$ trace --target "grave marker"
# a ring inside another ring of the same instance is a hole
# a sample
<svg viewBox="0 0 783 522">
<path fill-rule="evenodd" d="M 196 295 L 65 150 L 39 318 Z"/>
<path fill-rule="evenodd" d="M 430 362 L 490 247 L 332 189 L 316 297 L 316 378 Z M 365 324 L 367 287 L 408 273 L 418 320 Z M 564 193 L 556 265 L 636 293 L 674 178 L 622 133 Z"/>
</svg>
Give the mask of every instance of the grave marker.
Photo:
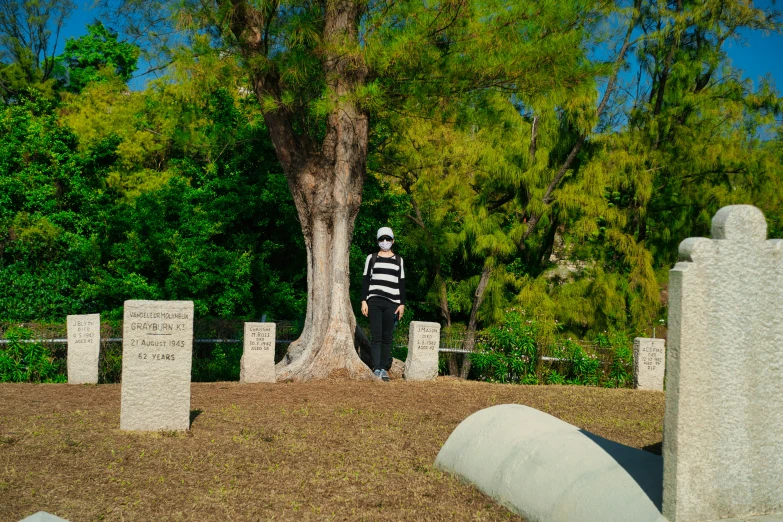
<svg viewBox="0 0 783 522">
<path fill-rule="evenodd" d="M 240 364 L 240 383 L 276 382 L 274 357 L 275 353 L 276 324 L 271 322 L 267 323 L 253 323 L 245 322 L 244 327 L 244 349 Z"/>
<path fill-rule="evenodd" d="M 67 368 L 69 384 L 98 384 L 100 343 L 100 314 L 89 314 L 87 315 L 67 315 Z"/>
<path fill-rule="evenodd" d="M 664 377 L 665 343 L 665 339 L 635 338 L 633 355 L 634 365 L 634 388 L 642 390 L 648 390 L 663 391 Z"/>
<path fill-rule="evenodd" d="M 193 329 L 193 301 L 153 301 L 132 300 L 124 302 L 123 355 L 120 428 L 124 430 L 154 431 L 163 430 L 188 430 L 190 421 L 190 395 Z"/>
<path fill-rule="evenodd" d="M 415 321 L 411 321 L 409 331 L 409 344 L 404 373 L 405 379 L 416 381 L 436 379 L 438 372 L 438 356 L 440 333 L 440 327 L 438 323 Z"/>
<path fill-rule="evenodd" d="M 783 309 L 783 240 L 766 240 L 766 221 L 760 210 L 747 204 L 719 209 L 712 222 L 712 239 L 690 237 L 680 244 L 680 262 L 670 271 L 668 344 L 666 366 L 666 405 L 663 445 L 664 468 L 663 513 L 671 522 L 703 521 L 783 512 Z"/>
</svg>

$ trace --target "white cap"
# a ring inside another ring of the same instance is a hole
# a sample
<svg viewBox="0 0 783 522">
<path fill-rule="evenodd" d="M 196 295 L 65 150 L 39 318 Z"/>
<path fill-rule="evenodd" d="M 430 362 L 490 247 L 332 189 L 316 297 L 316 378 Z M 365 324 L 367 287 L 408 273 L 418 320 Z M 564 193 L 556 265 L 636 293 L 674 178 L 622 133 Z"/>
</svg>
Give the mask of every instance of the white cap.
<svg viewBox="0 0 783 522">
<path fill-rule="evenodd" d="M 388 227 L 382 227 L 378 230 L 376 238 L 377 240 L 383 236 L 388 236 L 394 239 L 394 235 L 392 229 Z"/>
</svg>

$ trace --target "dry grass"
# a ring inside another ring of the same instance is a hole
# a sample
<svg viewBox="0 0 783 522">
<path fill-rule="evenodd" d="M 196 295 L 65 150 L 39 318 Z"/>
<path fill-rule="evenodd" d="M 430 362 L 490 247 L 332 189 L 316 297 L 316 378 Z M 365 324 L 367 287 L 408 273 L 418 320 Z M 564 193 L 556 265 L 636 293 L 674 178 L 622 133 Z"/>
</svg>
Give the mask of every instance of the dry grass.
<svg viewBox="0 0 783 522">
<path fill-rule="evenodd" d="M 189 433 L 131 433 L 119 431 L 120 385 L 85 386 L 0 384 L 0 521 L 15 521 L 41 509 L 73 521 L 100 520 L 520 520 L 471 487 L 431 467 L 442 444 L 460 421 L 479 409 L 502 403 L 527 404 L 612 440 L 641 448 L 662 440 L 663 393 L 573 387 L 496 385 L 441 378 L 435 383 L 382 383 L 330 382 L 299 384 L 243 385 L 236 383 L 205 383 L 192 385 L 192 409 L 197 413 Z"/>
</svg>

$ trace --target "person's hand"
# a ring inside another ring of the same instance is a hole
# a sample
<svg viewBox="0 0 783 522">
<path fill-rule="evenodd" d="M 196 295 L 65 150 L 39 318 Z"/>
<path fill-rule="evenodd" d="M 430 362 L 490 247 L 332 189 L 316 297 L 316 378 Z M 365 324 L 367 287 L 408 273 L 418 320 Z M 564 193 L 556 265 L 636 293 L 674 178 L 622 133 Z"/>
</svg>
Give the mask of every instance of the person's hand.
<svg viewBox="0 0 783 522">
<path fill-rule="evenodd" d="M 397 314 L 399 320 L 401 320 L 402 316 L 404 312 L 405 306 L 403 305 L 401 305 L 396 309 L 395 314 Z"/>
<path fill-rule="evenodd" d="M 362 314 L 366 317 L 368 316 L 368 306 L 366 301 L 362 301 L 361 304 L 361 310 Z"/>
</svg>

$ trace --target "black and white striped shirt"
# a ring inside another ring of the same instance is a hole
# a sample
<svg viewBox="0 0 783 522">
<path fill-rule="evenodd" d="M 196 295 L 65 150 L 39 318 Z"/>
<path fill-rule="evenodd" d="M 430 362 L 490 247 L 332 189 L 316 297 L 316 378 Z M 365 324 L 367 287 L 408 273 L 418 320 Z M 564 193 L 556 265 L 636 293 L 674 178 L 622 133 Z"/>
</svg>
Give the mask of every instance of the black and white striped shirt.
<svg viewBox="0 0 783 522">
<path fill-rule="evenodd" d="M 371 254 L 366 259 L 362 289 L 362 300 L 365 301 L 370 298 L 377 297 L 383 298 L 398 304 L 405 305 L 405 278 L 403 259 L 396 254 L 391 257 L 382 257 L 378 255 L 374 267 L 370 266 L 373 255 Z"/>
</svg>

